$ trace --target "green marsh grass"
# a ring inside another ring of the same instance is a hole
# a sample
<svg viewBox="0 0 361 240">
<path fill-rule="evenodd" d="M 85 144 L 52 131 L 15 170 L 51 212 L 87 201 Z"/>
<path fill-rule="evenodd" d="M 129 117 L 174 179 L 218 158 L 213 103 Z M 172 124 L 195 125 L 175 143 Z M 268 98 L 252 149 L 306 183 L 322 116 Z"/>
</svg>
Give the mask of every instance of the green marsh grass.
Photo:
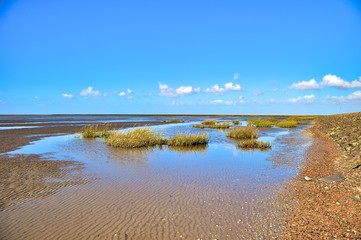
<svg viewBox="0 0 361 240">
<path fill-rule="evenodd" d="M 193 124 L 192 127 L 197 128 L 201 128 L 202 129 L 207 127 L 207 125 L 201 124 Z"/>
<path fill-rule="evenodd" d="M 185 121 L 181 119 L 167 119 L 169 120 L 165 120 L 164 122 L 169 123 L 182 123 Z"/>
<path fill-rule="evenodd" d="M 255 127 L 251 126 L 246 126 L 248 127 L 237 127 L 232 129 L 227 133 L 227 137 L 235 139 L 257 139 L 258 137 L 258 131 Z"/>
<path fill-rule="evenodd" d="M 295 128 L 298 124 L 298 122 L 296 121 L 291 121 L 285 120 L 287 121 L 281 121 L 276 124 L 277 127 L 282 128 Z"/>
<path fill-rule="evenodd" d="M 234 120 L 232 121 L 234 125 L 239 125 L 240 121 L 238 120 Z"/>
<path fill-rule="evenodd" d="M 204 123 L 206 120 L 199 124 L 194 124 L 193 127 L 196 128 L 202 128 L 219 129 L 226 129 L 231 127 L 231 123 L 229 122 L 223 122 L 219 123 L 212 120 L 212 123 L 211 121 Z"/>
<path fill-rule="evenodd" d="M 109 136 L 111 132 L 111 128 L 109 124 L 104 124 L 106 125 L 90 125 L 82 128 L 81 133 L 81 134 L 83 137 L 84 138 L 90 138 L 103 137 L 105 138 Z"/>
<path fill-rule="evenodd" d="M 203 133 L 199 134 L 177 134 L 174 136 L 169 138 L 166 142 L 167 145 L 172 147 L 189 146 L 204 145 L 208 143 L 208 137 L 206 133 Z"/>
<path fill-rule="evenodd" d="M 106 144 L 113 147 L 128 148 L 135 148 L 155 146 L 156 145 L 165 143 L 165 139 L 163 138 L 161 133 L 157 134 L 152 130 L 148 128 L 137 128 L 135 129 L 125 133 L 121 132 L 112 132 L 106 140 Z"/>
<path fill-rule="evenodd" d="M 248 140 L 243 140 L 237 145 L 242 149 L 259 149 L 264 150 L 269 149 L 271 148 L 271 144 L 268 142 L 259 141 L 255 139 L 246 139 Z"/>
<path fill-rule="evenodd" d="M 204 125 L 211 126 L 209 125 L 214 125 L 218 122 L 217 121 L 216 119 L 204 119 L 206 120 L 202 121 L 202 124 Z"/>
<path fill-rule="evenodd" d="M 273 127 L 275 124 L 277 122 L 271 119 L 251 119 L 249 120 L 248 121 L 248 125 L 254 126 L 257 127 Z"/>
<path fill-rule="evenodd" d="M 208 137 L 206 133 L 198 134 L 178 134 L 168 139 L 164 138 L 162 132 L 156 133 L 155 131 L 148 128 L 138 128 L 125 132 L 111 132 L 107 139 L 106 137 L 105 143 L 111 147 L 124 148 L 133 148 L 152 147 L 157 145 L 161 147 L 163 145 L 167 145 L 173 147 L 187 147 L 192 146 L 203 145 L 208 143 Z"/>
</svg>

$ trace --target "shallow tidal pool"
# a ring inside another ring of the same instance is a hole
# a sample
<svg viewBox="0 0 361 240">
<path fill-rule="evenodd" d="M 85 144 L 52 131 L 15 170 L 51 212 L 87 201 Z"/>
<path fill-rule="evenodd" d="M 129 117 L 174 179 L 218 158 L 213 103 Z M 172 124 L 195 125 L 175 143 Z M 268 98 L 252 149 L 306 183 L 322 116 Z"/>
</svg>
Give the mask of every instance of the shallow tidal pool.
<svg viewBox="0 0 361 240">
<path fill-rule="evenodd" d="M 39 154 L 48 159 L 61 160 L 75 160 L 84 164 L 86 173 L 94 179 L 86 184 L 64 188 L 52 196 L 27 202 L 14 209 L 11 214 L 3 213 L 1 218 L 7 217 L 5 229 L 15 237 L 21 237 L 14 227 L 19 226 L 31 237 L 42 239 L 56 238 L 63 239 L 93 238 L 106 239 L 223 239 L 277 238 L 281 228 L 282 206 L 275 205 L 275 197 L 287 180 L 295 176 L 302 157 L 311 140 L 301 134 L 303 127 L 290 130 L 277 128 L 264 129 L 259 132 L 260 140 L 271 142 L 273 148 L 269 151 L 243 151 L 237 147 L 237 142 L 226 137 L 225 131 L 210 129 L 196 129 L 191 127 L 197 121 L 190 121 L 185 123 L 154 126 L 149 127 L 161 132 L 166 136 L 171 136 L 177 133 L 190 133 L 207 132 L 209 139 L 208 146 L 189 148 L 177 148 L 159 147 L 129 150 L 108 147 L 101 139 L 89 140 L 83 139 L 77 135 L 68 135 L 48 137 L 32 143 L 9 154 Z"/>
</svg>

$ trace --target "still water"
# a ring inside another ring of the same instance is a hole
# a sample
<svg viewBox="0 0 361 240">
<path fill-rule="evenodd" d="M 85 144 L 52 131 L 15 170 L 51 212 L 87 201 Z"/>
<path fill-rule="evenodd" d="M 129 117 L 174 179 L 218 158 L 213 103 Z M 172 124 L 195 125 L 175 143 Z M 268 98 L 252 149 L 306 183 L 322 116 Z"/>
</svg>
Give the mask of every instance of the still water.
<svg viewBox="0 0 361 240">
<path fill-rule="evenodd" d="M 53 215 L 57 214 L 57 222 L 65 229 L 69 224 L 68 220 L 58 220 L 68 216 L 87 225 L 88 234 L 80 227 L 73 229 L 73 235 L 69 233 L 68 238 L 74 238 L 74 234 L 78 236 L 88 237 L 97 234 L 104 237 L 113 237 L 116 231 L 121 240 L 126 236 L 136 239 L 202 239 L 222 238 L 237 239 L 262 238 L 276 238 L 282 226 L 279 220 L 280 209 L 273 202 L 276 192 L 280 190 L 285 182 L 297 174 L 297 168 L 310 142 L 308 138 L 301 135 L 304 126 L 292 130 L 276 128 L 259 130 L 260 140 L 272 143 L 271 151 L 243 151 L 237 147 L 237 142 L 226 137 L 226 132 L 212 129 L 196 129 L 191 127 L 195 123 L 199 123 L 200 119 L 187 118 L 186 123 L 151 126 L 150 128 L 160 131 L 166 136 L 171 136 L 177 133 L 192 133 L 207 132 L 209 139 L 209 145 L 190 149 L 161 147 L 131 150 L 109 148 L 102 139 L 88 140 L 83 139 L 77 134 L 48 137 L 32 143 L 9 154 L 39 154 L 49 159 L 60 160 L 72 160 L 82 162 L 85 166 L 85 173 L 94 176 L 94 180 L 75 189 L 66 189 L 42 201 L 41 206 L 24 205 L 22 211 L 33 215 L 40 210 L 47 212 L 47 220 L 39 216 L 42 221 L 53 221 Z M 82 213 L 90 209 L 96 213 L 91 221 L 83 215 L 72 216 L 73 212 Z M 59 201 L 72 211 L 63 216 L 65 211 L 54 207 L 54 202 Z M 286 155 L 287 161 L 277 158 Z M 296 138 L 297 147 L 291 146 Z M 242 119 L 242 125 L 246 125 L 246 119 Z M 25 213 L 18 213 L 20 218 Z M 58 227 L 51 230 L 57 232 Z"/>
</svg>

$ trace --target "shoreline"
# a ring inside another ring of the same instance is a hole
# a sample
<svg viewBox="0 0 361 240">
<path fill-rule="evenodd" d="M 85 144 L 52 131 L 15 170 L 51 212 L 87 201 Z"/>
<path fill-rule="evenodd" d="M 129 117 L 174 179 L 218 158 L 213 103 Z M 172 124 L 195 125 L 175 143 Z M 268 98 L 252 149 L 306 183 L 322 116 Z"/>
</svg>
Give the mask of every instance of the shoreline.
<svg viewBox="0 0 361 240">
<path fill-rule="evenodd" d="M 282 194 L 291 207 L 289 212 L 281 239 L 361 239 L 361 222 L 360 220 L 361 202 L 354 198 L 361 193 L 361 178 L 360 169 L 345 168 L 350 161 L 351 157 L 346 154 L 342 150 L 340 142 L 328 136 L 333 132 L 333 125 L 338 126 L 340 130 L 339 139 L 344 139 L 350 134 L 344 129 L 352 128 L 356 128 L 349 131 L 360 131 L 356 120 L 354 125 L 348 124 L 340 127 L 339 117 L 343 117 L 343 115 L 325 117 L 316 121 L 306 132 L 312 134 L 313 141 L 304 158 L 299 174 L 287 184 L 286 189 Z M 328 182 L 316 180 L 334 174 L 341 174 L 346 178 L 336 182 Z M 349 115 L 344 118 L 352 122 L 352 118 L 361 119 L 360 113 Z M 313 179 L 306 182 L 305 177 L 309 177 Z"/>
</svg>

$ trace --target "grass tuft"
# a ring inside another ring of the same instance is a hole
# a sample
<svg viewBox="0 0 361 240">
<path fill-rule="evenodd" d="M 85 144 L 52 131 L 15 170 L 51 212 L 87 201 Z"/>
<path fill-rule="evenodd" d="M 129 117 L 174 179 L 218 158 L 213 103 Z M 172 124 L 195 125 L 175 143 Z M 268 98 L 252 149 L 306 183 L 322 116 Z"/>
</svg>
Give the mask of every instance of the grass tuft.
<svg viewBox="0 0 361 240">
<path fill-rule="evenodd" d="M 158 145 L 160 146 L 164 145 L 180 147 L 184 147 L 202 145 L 208 143 L 208 137 L 206 133 L 190 135 L 184 134 L 177 134 L 174 136 L 167 139 L 164 138 L 162 133 L 160 132 L 157 134 L 152 130 L 148 128 L 137 128 L 126 133 L 122 132 L 112 132 L 105 141 L 107 145 L 114 147 L 123 148 L 135 148 L 150 147 Z"/>
<path fill-rule="evenodd" d="M 207 126 L 216 125 L 217 122 L 216 119 L 205 119 L 202 123 L 202 124 Z"/>
<path fill-rule="evenodd" d="M 289 121 L 285 120 L 287 121 L 281 121 L 276 124 L 277 127 L 284 128 L 295 128 L 298 124 L 298 122 L 296 121 Z"/>
<path fill-rule="evenodd" d="M 258 137 L 258 132 L 256 128 L 252 126 L 249 126 L 245 127 L 237 127 L 232 129 L 227 133 L 227 137 L 229 137 L 235 139 L 257 139 Z"/>
<path fill-rule="evenodd" d="M 201 133 L 203 134 L 195 134 L 191 135 L 183 134 L 176 134 L 175 136 L 171 137 L 168 139 L 166 144 L 169 146 L 175 147 L 180 146 L 189 146 L 204 145 L 208 143 L 208 137 L 206 133 Z"/>
<path fill-rule="evenodd" d="M 159 144 L 163 144 L 165 141 L 162 136 L 162 134 L 158 134 L 158 135 L 153 131 L 148 128 L 137 128 L 135 129 L 125 133 L 121 132 L 112 132 L 106 140 L 106 144 L 113 147 L 130 148 L 134 148 L 147 147 L 154 146 Z"/>
<path fill-rule="evenodd" d="M 103 137 L 105 138 L 109 136 L 110 134 L 110 125 L 108 124 L 104 124 L 106 125 L 90 125 L 82 128 L 81 133 L 81 134 L 83 137 L 84 138 L 90 138 Z"/>
<path fill-rule="evenodd" d="M 239 125 L 240 121 L 238 120 L 234 120 L 232 121 L 234 125 Z"/>
<path fill-rule="evenodd" d="M 193 127 L 196 128 L 203 128 L 220 129 L 226 129 L 231 127 L 231 123 L 229 122 L 223 122 L 219 123 L 212 119 L 207 119 L 209 120 L 205 120 L 200 124 L 194 124 Z"/>
<path fill-rule="evenodd" d="M 250 119 L 252 120 L 248 120 L 248 124 L 249 126 L 262 127 L 271 127 L 275 125 L 276 121 L 274 121 L 271 119 Z"/>
<path fill-rule="evenodd" d="M 181 119 L 167 119 L 169 120 L 164 120 L 164 122 L 169 123 L 182 123 L 185 121 Z"/>
<path fill-rule="evenodd" d="M 243 140 L 237 145 L 242 149 L 259 149 L 263 150 L 272 148 L 271 147 L 271 144 L 268 142 L 264 142 L 253 139 L 246 139 L 248 140 Z"/>
</svg>

